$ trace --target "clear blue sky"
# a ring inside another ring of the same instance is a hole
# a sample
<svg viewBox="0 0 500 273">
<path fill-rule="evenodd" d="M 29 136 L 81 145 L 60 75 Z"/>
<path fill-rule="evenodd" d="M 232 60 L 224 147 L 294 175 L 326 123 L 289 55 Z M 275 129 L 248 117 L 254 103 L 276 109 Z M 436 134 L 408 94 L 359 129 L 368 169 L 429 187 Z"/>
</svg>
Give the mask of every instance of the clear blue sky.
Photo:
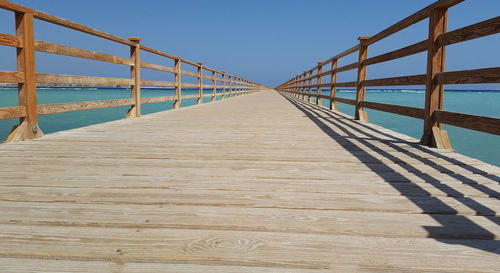
<svg viewBox="0 0 500 273">
<path fill-rule="evenodd" d="M 122 37 L 138 36 L 143 39 L 143 44 L 196 62 L 201 61 L 207 66 L 237 74 L 266 85 L 275 86 L 296 74 L 315 65 L 316 61 L 326 59 L 356 44 L 358 36 L 374 34 L 435 1 L 431 0 L 362 0 L 354 1 L 314 0 L 310 1 L 284 0 L 250 0 L 246 1 L 224 0 L 144 0 L 140 1 L 124 0 L 13 0 L 17 3 Z M 492 36 L 448 47 L 447 70 L 455 70 L 498 66 L 500 60 L 498 36 Z M 37 70 L 41 72 L 123 77 L 128 75 L 127 69 L 121 66 L 75 60 L 71 58 L 37 53 Z M 37 39 L 69 45 L 124 56 L 128 56 L 128 48 L 70 30 L 37 21 L 35 25 Z M 449 30 L 497 16 L 500 10 L 500 0 L 469 0 L 449 10 Z M 425 53 L 399 60 L 368 67 L 368 78 L 416 74 L 425 72 Z M 370 57 L 425 39 L 427 34 L 427 20 L 410 28 L 371 47 L 369 51 Z M 0 63 L 0 70 L 15 70 L 14 51 L 0 46 L 0 57 L 5 60 Z M 13 17 L 11 12 L 0 11 L 0 32 L 13 34 Z M 144 72 L 143 79 L 164 79 L 164 74 L 153 72 Z M 344 81 L 354 80 L 354 73 L 342 73 L 339 80 Z M 341 62 L 347 64 L 355 61 L 356 56 L 351 56 Z M 159 62 L 144 53 L 144 60 Z M 483 85 L 484 88 L 500 89 L 495 85 Z"/>
</svg>

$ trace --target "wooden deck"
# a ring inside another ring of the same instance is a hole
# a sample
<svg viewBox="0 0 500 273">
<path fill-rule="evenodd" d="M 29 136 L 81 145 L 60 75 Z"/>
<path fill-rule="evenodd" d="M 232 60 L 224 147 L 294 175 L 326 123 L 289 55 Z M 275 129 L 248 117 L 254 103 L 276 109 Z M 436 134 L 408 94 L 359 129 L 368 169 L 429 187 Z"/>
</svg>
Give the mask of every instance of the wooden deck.
<svg viewBox="0 0 500 273">
<path fill-rule="evenodd" d="M 498 272 L 500 265 L 500 169 L 446 150 L 431 149 L 415 144 L 416 140 L 372 124 L 354 121 L 349 116 L 287 97 L 274 91 L 263 91 L 223 101 L 55 133 L 34 140 L 0 145 L 0 272 L 303 272 L 372 272 L 376 271 L 475 272 Z"/>
</svg>

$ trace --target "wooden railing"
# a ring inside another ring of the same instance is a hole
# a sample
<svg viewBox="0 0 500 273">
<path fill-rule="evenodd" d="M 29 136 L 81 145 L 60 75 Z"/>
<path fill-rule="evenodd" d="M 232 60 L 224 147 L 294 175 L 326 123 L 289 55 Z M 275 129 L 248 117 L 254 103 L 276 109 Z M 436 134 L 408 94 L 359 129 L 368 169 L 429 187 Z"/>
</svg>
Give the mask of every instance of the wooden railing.
<svg viewBox="0 0 500 273">
<path fill-rule="evenodd" d="M 493 134 L 500 135 L 500 119 L 496 118 L 444 111 L 443 106 L 444 84 L 500 83 L 500 67 L 445 72 L 445 46 L 500 33 L 500 16 L 458 29 L 447 32 L 447 16 L 448 8 L 465 0 L 440 0 L 393 25 L 371 37 L 359 37 L 359 44 L 325 61 L 319 62 L 317 66 L 291 79 L 277 87 L 278 90 L 292 93 L 297 97 L 312 102 L 312 98 L 316 96 L 316 103 L 321 106 L 321 99 L 329 99 L 331 109 L 337 110 L 336 102 L 345 103 L 355 106 L 355 119 L 367 121 L 367 115 L 364 109 L 368 108 L 425 120 L 421 143 L 428 146 L 452 149 L 446 131 L 442 130 L 442 124 L 446 124 Z M 401 86 L 404 85 L 426 85 L 425 109 L 365 101 L 365 87 L 370 86 Z M 425 74 L 366 80 L 367 66 L 408 56 L 427 51 L 427 73 Z M 368 47 L 373 44 L 406 28 L 429 17 L 429 29 L 428 38 L 415 44 L 373 57 L 368 57 Z M 356 100 L 340 98 L 336 96 L 336 87 L 356 87 Z M 337 73 L 357 69 L 357 81 L 349 82 L 337 82 Z M 356 52 L 359 54 L 358 61 L 354 63 L 338 67 L 338 59 Z M 330 96 L 321 95 L 321 87 L 330 88 Z M 331 75 L 329 83 L 322 83 L 322 77 Z M 331 69 L 323 72 L 323 67 L 331 63 Z M 312 94 L 313 87 L 317 89 L 317 94 Z"/>
<path fill-rule="evenodd" d="M 17 48 L 17 71 L 0 71 L 0 83 L 18 83 L 19 93 L 19 106 L 0 108 L 0 119 L 20 118 L 20 124 L 13 129 L 6 141 L 22 140 L 36 137 L 43 134 L 38 126 L 38 115 L 43 115 L 93 109 L 123 106 L 131 106 L 126 118 L 141 116 L 141 104 L 174 101 L 173 108 L 180 108 L 184 99 L 192 99 L 197 98 L 197 104 L 201 104 L 204 97 L 210 97 L 212 102 L 216 100 L 217 95 L 221 98 L 237 96 L 254 90 L 261 85 L 238 76 L 206 67 L 202 64 L 189 61 L 140 44 L 141 38 L 133 38 L 125 39 L 32 9 L 3 0 L 0 0 L 0 8 L 14 12 L 15 16 L 16 35 L 0 33 L 0 45 L 8 46 Z M 69 56 L 128 66 L 131 68 L 131 78 L 115 78 L 36 73 L 35 68 L 35 51 Z M 34 40 L 34 18 L 92 35 L 120 44 L 129 46 L 131 50 L 130 58 L 120 57 L 43 41 Z M 123 99 L 37 105 L 36 87 L 37 83 L 52 84 L 70 84 L 100 86 L 131 86 L 131 98 Z M 142 69 L 147 69 L 173 73 L 175 77 L 175 82 L 163 81 L 141 80 L 140 73 Z M 147 97 L 141 97 L 141 86 L 162 87 L 175 87 L 175 96 Z M 175 61 L 175 68 L 141 61 L 140 54 L 142 50 Z M 198 88 L 198 95 L 182 95 L 182 87 Z M 197 68 L 197 73 L 181 70 L 181 64 L 186 64 Z M 193 77 L 197 79 L 197 83 L 185 83 L 181 81 L 182 75 Z M 211 94 L 203 94 L 204 88 L 212 89 Z M 203 84 L 203 79 L 208 79 L 212 84 Z M 212 75 L 204 75 L 203 70 L 210 71 Z M 221 92 L 216 91 L 221 88 Z"/>
</svg>

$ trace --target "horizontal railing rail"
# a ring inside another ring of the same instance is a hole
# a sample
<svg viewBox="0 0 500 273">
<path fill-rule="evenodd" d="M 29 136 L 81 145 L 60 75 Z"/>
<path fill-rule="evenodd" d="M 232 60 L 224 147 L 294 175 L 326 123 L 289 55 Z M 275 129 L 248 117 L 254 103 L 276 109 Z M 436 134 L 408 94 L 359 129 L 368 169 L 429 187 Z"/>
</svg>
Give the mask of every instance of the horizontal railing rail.
<svg viewBox="0 0 500 273">
<path fill-rule="evenodd" d="M 19 106 L 7 107 L 0 107 L 0 120 L 5 119 L 20 118 L 20 123 L 12 131 L 7 141 L 23 140 L 43 135 L 38 125 L 38 115 L 43 115 L 122 106 L 132 106 L 125 117 L 141 117 L 141 104 L 173 101 L 173 109 L 180 108 L 184 99 L 197 99 L 197 104 L 201 104 L 204 97 L 210 97 L 212 102 L 220 98 L 237 96 L 251 92 L 263 86 L 245 78 L 203 66 L 203 63 L 190 61 L 140 44 L 141 38 L 134 38 L 125 39 L 14 3 L 4 0 L 0 0 L 0 8 L 15 13 L 16 35 L 0 33 L 0 45 L 17 48 L 17 71 L 0 71 L 0 83 L 17 83 L 19 90 Z M 34 56 L 36 51 L 128 66 L 131 70 L 130 78 L 118 78 L 72 75 L 37 73 L 35 69 L 35 61 Z M 130 57 L 122 57 L 64 45 L 34 39 L 34 19 L 37 19 L 105 39 L 117 43 L 130 46 Z M 54 84 L 96 86 L 126 86 L 131 88 L 131 98 L 125 99 L 104 100 L 37 105 L 36 84 Z M 141 69 L 156 70 L 173 74 L 175 81 L 142 80 L 140 76 Z M 175 88 L 175 96 L 141 97 L 141 86 L 168 88 Z M 175 61 L 175 68 L 141 61 L 140 51 L 144 51 Z M 198 95 L 182 95 L 182 87 L 198 89 Z M 198 72 L 190 72 L 181 68 L 182 64 L 194 67 Z M 182 76 L 194 78 L 196 83 L 183 82 Z M 204 94 L 204 89 L 211 89 L 211 94 Z M 203 79 L 209 80 L 212 84 L 204 84 Z M 207 71 L 212 75 L 205 75 Z"/>
<path fill-rule="evenodd" d="M 446 131 L 442 130 L 442 123 L 483 132 L 500 135 L 500 119 L 498 118 L 443 111 L 443 93 L 445 84 L 467 84 L 500 83 L 500 67 L 496 67 L 457 71 L 445 71 L 445 46 L 500 33 L 500 16 L 451 31 L 447 31 L 447 9 L 465 0 L 440 0 L 417 12 L 371 37 L 359 37 L 359 44 L 325 61 L 318 62 L 316 66 L 290 79 L 275 89 L 290 93 L 299 98 L 312 102 L 316 97 L 316 104 L 321 105 L 321 99 L 329 99 L 331 110 L 338 110 L 336 102 L 346 103 L 355 106 L 355 119 L 368 121 L 365 108 L 402 115 L 424 120 L 424 127 L 421 143 L 428 146 L 452 149 Z M 365 101 L 366 86 L 403 86 L 405 85 L 425 85 L 425 108 L 420 108 Z M 366 80 L 367 66 L 398 59 L 416 54 L 422 52 L 427 52 L 427 74 L 413 75 Z M 368 47 L 373 44 L 429 17 L 429 31 L 427 39 L 377 56 L 368 57 Z M 336 87 L 356 87 L 356 100 L 336 97 Z M 349 82 L 337 82 L 337 73 L 357 69 L 357 81 Z M 338 67 L 338 60 L 358 51 L 358 62 Z M 321 93 L 324 87 L 330 88 L 330 95 L 326 96 Z M 322 78 L 329 75 L 331 80 L 327 83 L 323 83 Z M 330 64 L 332 68 L 323 73 L 323 67 Z M 311 93 L 316 88 L 316 94 Z"/>
</svg>

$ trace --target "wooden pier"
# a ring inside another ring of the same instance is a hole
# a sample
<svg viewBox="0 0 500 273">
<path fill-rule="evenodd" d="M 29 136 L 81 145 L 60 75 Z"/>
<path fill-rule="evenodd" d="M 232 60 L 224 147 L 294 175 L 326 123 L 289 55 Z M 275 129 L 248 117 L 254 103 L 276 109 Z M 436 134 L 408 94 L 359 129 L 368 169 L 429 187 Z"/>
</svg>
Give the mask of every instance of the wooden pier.
<svg viewBox="0 0 500 273">
<path fill-rule="evenodd" d="M 459 272 L 467 271 L 492 272 L 498 270 L 500 247 L 500 169 L 447 150 L 426 148 L 418 144 L 417 140 L 374 125 L 357 121 L 346 115 L 321 108 L 272 91 L 268 90 L 219 102 L 148 115 L 138 119 L 126 119 L 52 134 L 32 140 L 0 145 L 0 272 L 49 272 L 72 268 L 88 272 L 266 272 L 394 271 Z"/>
<path fill-rule="evenodd" d="M 19 84 L 19 105 L 0 108 L 0 119 L 19 118 L 19 124 L 0 147 L 0 272 L 275 272 L 280 273 L 319 272 L 498 272 L 500 265 L 500 168 L 454 152 L 441 125 L 448 124 L 500 135 L 500 119 L 446 111 L 442 110 L 444 83 L 499 83 L 499 67 L 449 72 L 444 71 L 445 45 L 500 33 L 500 16 L 447 33 L 446 27 L 447 9 L 463 0 L 440 0 L 371 37 L 360 37 L 359 44 L 325 61 L 273 89 L 236 75 L 208 67 L 143 45 L 138 37 L 125 39 L 7 1 L 0 0 L 0 8 L 15 12 L 16 35 L 0 33 L 0 45 L 14 47 L 17 52 L 17 71 L 0 71 L 0 82 Z M 36 51 L 129 66 L 131 78 L 112 78 L 40 73 L 35 70 L 34 55 Z M 130 98 L 123 99 L 52 104 L 37 104 L 36 85 L 41 83 L 104 86 L 130 86 Z M 108 40 L 130 48 L 130 56 L 116 56 L 34 39 L 34 18 Z M 37 116 L 119 106 L 130 106 L 125 119 L 44 135 Z M 426 109 L 365 101 L 365 86 L 426 85 Z M 367 66 L 426 51 L 428 55 L 427 74 L 367 80 Z M 424 41 L 377 56 L 368 57 L 368 47 L 372 44 L 429 17 L 429 37 Z M 423 138 L 418 140 L 369 123 L 364 107 L 424 120 Z M 171 101 L 173 110 L 141 115 L 141 104 Z M 175 88 L 175 96 L 141 97 L 141 87 Z M 162 71 L 175 81 L 146 80 L 140 77 L 143 69 Z M 336 97 L 336 87 L 356 87 L 356 100 Z M 337 73 L 358 69 L 358 80 L 354 82 L 337 82 Z M 354 105 L 356 110 L 353 117 L 337 111 L 336 102 Z M 339 65 L 338 60 L 357 51 L 359 59 L 356 63 Z M 155 63 L 144 62 L 140 56 L 144 50 L 160 59 Z M 197 99 L 196 106 L 183 107 L 182 100 Z M 181 94 L 185 88 L 195 88 L 197 95 Z M 333 90 L 329 96 L 321 94 L 323 87 Z M 329 101 L 330 109 L 321 106 L 323 98 Z M 173 67 L 166 66 L 165 59 L 174 63 Z M 332 69 L 323 72 L 323 67 L 330 64 Z"/>
</svg>

